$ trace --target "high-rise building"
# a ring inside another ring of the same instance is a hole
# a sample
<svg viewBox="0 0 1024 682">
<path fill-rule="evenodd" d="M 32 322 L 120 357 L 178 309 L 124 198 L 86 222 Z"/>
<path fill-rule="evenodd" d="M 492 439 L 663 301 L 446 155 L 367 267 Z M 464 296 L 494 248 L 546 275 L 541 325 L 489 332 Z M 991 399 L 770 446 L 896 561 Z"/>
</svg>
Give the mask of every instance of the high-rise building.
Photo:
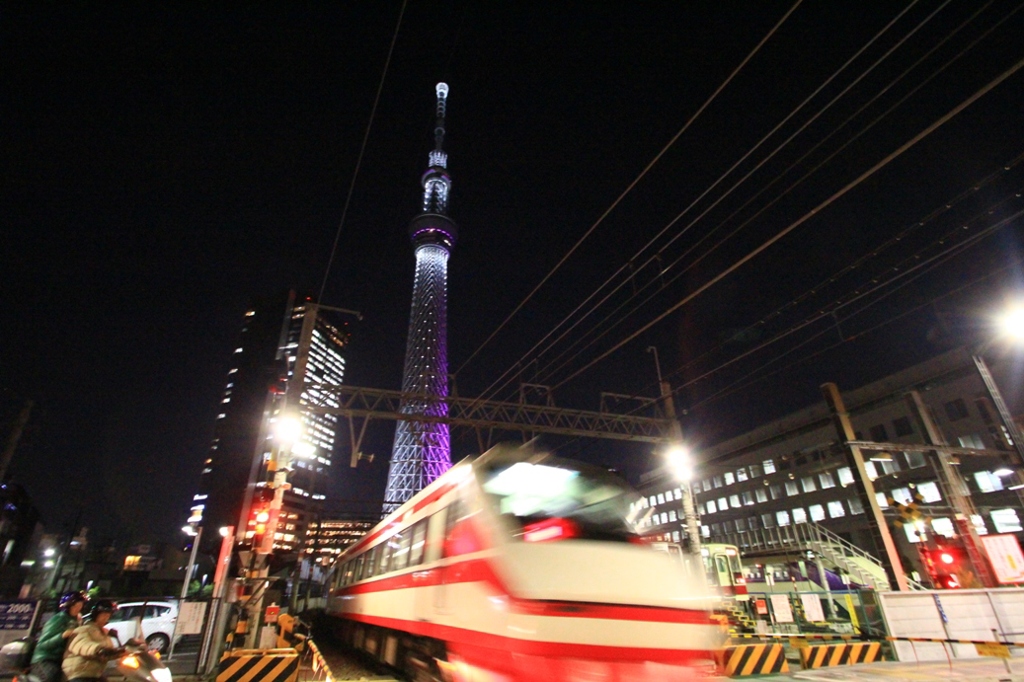
<svg viewBox="0 0 1024 682">
<path fill-rule="evenodd" d="M 267 464 L 270 460 L 276 427 L 286 418 L 296 420 L 297 432 L 290 445 L 291 473 L 275 536 L 275 547 L 289 553 L 300 549 L 309 521 L 323 507 L 336 438 L 337 416 L 315 412 L 308 408 L 334 404 L 334 399 L 316 387 L 341 385 L 345 367 L 344 350 L 349 340 L 346 329 L 327 320 L 316 305 L 289 292 L 285 295 L 256 301 L 245 313 L 241 335 L 235 346 L 210 449 L 201 472 L 199 490 L 194 497 L 188 524 L 194 529 L 202 524 L 212 542 L 220 527 L 236 526 L 239 539 L 252 538 L 253 530 L 247 527 L 252 504 L 269 495 Z"/>
<path fill-rule="evenodd" d="M 448 396 L 447 331 L 447 263 L 458 236 L 457 226 L 447 215 L 451 179 L 447 171 L 447 156 L 443 149 L 448 86 L 440 82 L 436 87 L 435 149 L 429 153 L 429 165 L 421 180 L 423 191 L 422 211 L 410 222 L 409 234 L 414 246 L 416 266 L 402 387 L 403 393 L 418 396 L 405 401 L 401 409 L 403 413 L 443 417 L 447 415 L 447 404 L 442 400 Z M 386 515 L 451 467 L 449 430 L 447 424 L 399 421 L 396 429 L 383 510 Z"/>
</svg>

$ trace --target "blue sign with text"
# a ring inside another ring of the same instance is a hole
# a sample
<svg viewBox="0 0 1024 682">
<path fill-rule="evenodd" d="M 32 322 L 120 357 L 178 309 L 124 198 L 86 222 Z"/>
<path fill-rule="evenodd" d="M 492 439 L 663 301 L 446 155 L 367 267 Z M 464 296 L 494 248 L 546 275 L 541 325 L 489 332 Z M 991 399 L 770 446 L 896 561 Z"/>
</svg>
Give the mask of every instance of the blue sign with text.
<svg viewBox="0 0 1024 682">
<path fill-rule="evenodd" d="M 13 600 L 11 601 L 0 601 L 0 630 L 29 630 L 36 608 L 37 602 L 34 600 Z"/>
</svg>

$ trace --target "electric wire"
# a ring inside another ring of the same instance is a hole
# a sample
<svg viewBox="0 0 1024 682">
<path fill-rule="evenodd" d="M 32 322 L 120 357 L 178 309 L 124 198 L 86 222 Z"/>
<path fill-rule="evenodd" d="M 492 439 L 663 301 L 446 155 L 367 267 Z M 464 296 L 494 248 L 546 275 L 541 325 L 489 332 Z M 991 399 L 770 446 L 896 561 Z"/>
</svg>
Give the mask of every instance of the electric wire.
<svg viewBox="0 0 1024 682">
<path fill-rule="evenodd" d="M 552 389 L 559 387 L 579 376 L 680 308 L 691 301 L 728 276 L 838 200 L 945 124 L 986 94 L 1024 67 L 1024 59 L 1020 59 L 966 99 L 826 199 L 726 268 L 653 319 L 556 384 Z"/>
<path fill-rule="evenodd" d="M 321 302 L 330 274 L 353 194 L 378 106 L 387 75 L 406 8 L 408 0 L 403 0 L 391 41 L 383 70 L 375 96 L 370 115 L 361 144 L 355 167 L 353 172 L 336 233 L 333 241 L 321 286 L 316 300 L 317 304 Z"/>
<path fill-rule="evenodd" d="M 648 172 L 689 128 L 693 123 L 777 31 L 804 0 L 797 0 L 772 28 L 755 46 L 751 52 L 737 65 L 729 75 L 712 93 L 683 126 L 587 230 L 582 236 L 484 341 L 455 371 L 456 376 L 475 359 L 478 355 L 561 267 L 604 220 L 633 189 Z"/>
<path fill-rule="evenodd" d="M 645 252 L 681 219 L 813 99 L 882 36 L 916 4 L 915 0 L 903 9 L 824 81 L 773 128 L 700 194 L 680 213 L 666 225 L 590 295 L 530 349 L 493 383 L 483 391 L 482 396 L 490 393 L 496 384 L 522 365 L 523 361 L 583 307 L 621 274 L 630 267 L 634 260 Z M 934 11 L 834 99 L 824 108 L 731 188 L 665 245 L 670 244 L 687 232 L 697 221 L 726 197 L 828 108 L 868 73 L 951 1 L 947 0 Z M 581 317 L 550 344 L 548 349 L 560 341 L 635 276 L 635 274 L 621 282 L 587 313 Z M 640 266 L 641 270 L 654 262 L 664 250 L 664 245 L 659 251 Z M 495 389 L 495 393 L 510 382 Z M 547 349 L 537 355 L 543 355 Z"/>
<path fill-rule="evenodd" d="M 943 65 L 868 125 L 798 179 L 778 196 L 747 219 L 721 240 L 666 282 L 664 279 L 650 280 L 631 296 L 606 315 L 603 319 L 548 363 L 541 371 L 548 371 L 552 365 L 582 343 L 608 321 L 615 318 L 616 322 L 563 363 L 550 372 L 557 372 L 614 329 L 656 296 L 657 292 L 636 305 L 624 316 L 616 317 L 618 313 L 657 281 L 663 289 L 678 279 L 803 182 L 892 112 L 922 87 L 960 58 L 1024 6 L 1021 4 Z M 985 5 L 969 18 L 914 64 L 886 86 L 867 103 L 819 142 L 815 146 L 759 191 L 666 267 L 662 267 L 659 278 L 682 261 L 699 245 L 722 227 L 755 199 L 785 176 L 838 131 L 931 54 L 989 5 Z M 622 282 L 589 312 L 588 316 L 604 303 L 627 282 Z M 565 337 L 564 333 L 537 356 L 547 353 L 555 343 Z M 654 261 L 657 257 L 652 257 L 643 267 Z M 583 318 L 571 327 L 576 327 Z"/>
<path fill-rule="evenodd" d="M 702 198 L 712 189 L 725 179 L 735 168 L 747 158 L 779 129 L 786 122 L 799 111 L 816 95 L 872 44 L 878 39 L 902 16 L 901 12 L 825 81 L 808 97 L 766 135 L 705 191 L 696 200 L 674 219 L 643 247 L 621 268 L 604 282 L 595 293 L 590 296 L 566 318 L 528 351 L 524 356 L 500 377 L 497 383 L 515 369 L 522 366 L 527 357 L 563 325 L 601 290 L 609 284 L 641 255 L 676 222 L 680 219 Z M 837 95 L 825 105 L 796 131 L 724 194 L 692 221 L 680 232 L 659 249 L 658 253 L 651 257 L 640 266 L 641 270 L 656 261 L 660 261 L 660 256 L 668 246 L 679 238 L 697 222 L 731 193 L 799 134 L 818 118 L 837 101 L 917 32 L 948 4 L 947 1 L 934 10 L 906 34 Z M 851 117 L 846 119 L 843 125 L 847 123 L 912 70 L 974 19 L 991 4 L 991 1 L 978 10 L 958 26 L 899 76 L 892 81 Z M 593 333 L 623 308 L 628 305 L 642 292 L 653 285 L 656 280 L 652 279 L 626 300 L 620 304 L 600 322 L 547 364 L 540 372 L 544 372 L 550 369 L 552 365 L 585 340 L 587 336 Z M 588 317 L 605 303 L 626 284 L 636 276 L 634 272 L 630 277 L 622 281 L 586 313 L 575 322 L 544 349 L 537 354 L 538 358 L 547 353 Z M 667 267 L 662 267 L 659 277 L 663 275 L 685 258 L 696 247 L 721 227 L 739 211 L 737 210 L 712 230 L 696 244 Z M 801 162 L 811 152 L 807 153 L 770 183 L 768 187 L 774 185 L 778 180 Z M 789 188 L 786 193 L 792 190 L 800 182 L 805 179 L 825 163 L 822 163 Z M 817 149 L 826 140 L 836 133 L 835 129 L 822 140 L 817 143 L 811 150 Z M 570 362 L 582 352 L 582 350 L 554 370 L 556 372 Z M 597 338 L 590 342 L 583 351 L 612 330 L 608 329 Z M 654 296 L 643 301 L 640 306 L 634 307 L 630 314 L 636 311 Z M 991 32 L 1008 17 L 1004 17 L 996 26 L 989 29 L 985 35 Z M 754 199 L 765 191 L 767 187 L 755 194 Z M 681 275 L 676 275 L 669 283 L 676 280 Z M 623 322 L 625 318 L 619 318 L 618 325 Z M 668 284 L 661 280 L 663 289 Z M 947 67 L 950 63 L 946 63 L 939 71 Z M 935 72 L 929 79 L 934 77 L 939 72 Z M 831 159 L 836 154 L 832 154 L 826 161 Z M 973 44 L 963 51 L 965 52 L 970 49 Z M 753 198 L 745 202 L 745 207 Z M 543 382 L 548 378 L 539 378 Z M 506 381 L 498 390 L 510 381 Z M 851 144 L 852 139 L 845 144 Z"/>
</svg>

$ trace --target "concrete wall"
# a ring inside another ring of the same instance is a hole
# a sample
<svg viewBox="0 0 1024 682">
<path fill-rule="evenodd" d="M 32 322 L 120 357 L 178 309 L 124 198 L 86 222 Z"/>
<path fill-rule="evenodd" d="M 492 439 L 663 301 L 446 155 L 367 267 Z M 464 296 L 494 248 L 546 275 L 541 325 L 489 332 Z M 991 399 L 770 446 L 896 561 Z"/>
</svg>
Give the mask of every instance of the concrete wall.
<svg viewBox="0 0 1024 682">
<path fill-rule="evenodd" d="M 968 590 L 946 590 L 880 593 L 878 597 L 890 635 L 897 637 L 913 637 L 993 641 L 993 628 L 1003 634 L 1006 641 L 1024 642 L 1024 589 L 1011 588 Z M 945 661 L 948 655 L 953 658 L 978 658 L 974 645 L 960 644 L 893 642 L 899 661 Z M 1024 655 L 1024 649 L 1013 649 L 1013 656 Z"/>
</svg>

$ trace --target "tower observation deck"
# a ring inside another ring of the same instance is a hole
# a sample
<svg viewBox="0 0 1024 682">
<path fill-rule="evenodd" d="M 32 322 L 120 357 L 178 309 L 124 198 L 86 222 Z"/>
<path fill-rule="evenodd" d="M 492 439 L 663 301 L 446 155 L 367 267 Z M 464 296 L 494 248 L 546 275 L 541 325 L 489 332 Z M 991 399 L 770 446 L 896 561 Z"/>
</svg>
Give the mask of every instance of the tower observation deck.
<svg viewBox="0 0 1024 682">
<path fill-rule="evenodd" d="M 436 87 L 436 104 L 435 147 L 429 154 L 428 167 L 420 180 L 423 190 L 422 211 L 410 221 L 409 232 L 415 255 L 415 273 L 401 393 L 412 396 L 402 401 L 400 413 L 446 418 L 449 406 L 442 399 L 448 396 L 447 329 L 447 263 L 458 236 L 457 226 L 447 215 L 451 184 L 447 168 L 447 155 L 443 150 L 448 85 L 439 82 Z M 396 428 L 383 509 L 385 516 L 451 467 L 449 428 L 448 424 L 405 421 L 399 420 Z"/>
</svg>

